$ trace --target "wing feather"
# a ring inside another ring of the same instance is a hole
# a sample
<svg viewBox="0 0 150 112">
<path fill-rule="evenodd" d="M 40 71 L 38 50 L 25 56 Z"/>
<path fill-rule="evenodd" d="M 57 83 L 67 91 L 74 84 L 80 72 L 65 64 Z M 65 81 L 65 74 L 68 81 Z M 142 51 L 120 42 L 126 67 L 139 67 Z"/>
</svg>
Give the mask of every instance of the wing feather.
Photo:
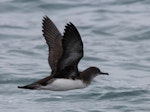
<svg viewBox="0 0 150 112">
<path fill-rule="evenodd" d="M 83 43 L 80 35 L 76 27 L 70 22 L 71 23 L 68 23 L 65 27 L 65 31 L 63 37 L 62 44 L 63 48 L 63 52 L 62 56 L 59 61 L 57 67 L 58 68 L 55 77 L 61 78 L 65 78 L 76 77 L 79 75 L 78 67 L 77 67 L 80 60 L 83 56 Z"/>
<path fill-rule="evenodd" d="M 42 32 L 43 30 L 43 35 L 45 38 L 47 44 L 49 48 L 49 52 L 48 61 L 53 73 L 55 73 L 57 68 L 57 65 L 58 61 L 62 55 L 63 50 L 62 45 L 62 38 L 61 34 L 53 22 L 46 16 L 43 19 L 43 23 L 41 24 L 43 24 L 42 28 L 43 28 Z"/>
</svg>

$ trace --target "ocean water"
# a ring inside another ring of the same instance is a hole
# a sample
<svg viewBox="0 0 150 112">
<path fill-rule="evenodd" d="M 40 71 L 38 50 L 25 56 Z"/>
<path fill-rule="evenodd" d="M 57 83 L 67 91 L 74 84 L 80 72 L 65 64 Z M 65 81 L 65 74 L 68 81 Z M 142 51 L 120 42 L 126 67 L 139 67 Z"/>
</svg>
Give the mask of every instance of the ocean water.
<svg viewBox="0 0 150 112">
<path fill-rule="evenodd" d="M 56 1 L 48 0 L 1 0 L 0 3 L 0 112 L 77 112 L 150 112 L 150 12 L 150 0 L 85 0 L 84 1 L 78 0 L 73 1 L 69 0 L 54 0 Z M 59 30 L 63 33 L 63 29 L 67 22 L 71 22 L 76 25 L 82 37 L 84 45 L 84 58 L 80 61 L 79 68 L 81 71 L 90 66 L 98 66 L 101 70 L 110 74 L 109 76 L 100 76 L 96 77 L 90 86 L 84 89 L 73 90 L 61 92 L 48 91 L 40 90 L 42 91 L 34 90 L 35 91 L 19 89 L 16 86 L 28 84 L 49 75 L 51 71 L 47 62 L 48 48 L 42 35 L 42 18 L 46 15 L 51 18 L 57 26 Z"/>
</svg>

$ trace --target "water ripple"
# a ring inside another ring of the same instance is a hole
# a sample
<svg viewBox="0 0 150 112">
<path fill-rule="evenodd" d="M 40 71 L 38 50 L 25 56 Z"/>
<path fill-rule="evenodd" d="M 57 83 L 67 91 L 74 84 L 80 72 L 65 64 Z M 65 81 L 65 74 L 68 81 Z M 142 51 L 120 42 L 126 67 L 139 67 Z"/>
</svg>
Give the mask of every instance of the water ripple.
<svg viewBox="0 0 150 112">
<path fill-rule="evenodd" d="M 0 110 L 7 112 L 13 111 L 18 112 L 53 112 L 57 111 L 64 112 L 70 111 L 77 112 L 108 112 L 106 111 L 115 112 L 149 112 L 150 94 L 150 80 L 149 74 L 150 60 L 150 37 L 150 13 L 149 15 L 150 7 L 150 0 L 101 0 L 97 1 L 91 0 L 83 0 L 85 1 L 78 0 L 74 1 L 66 0 L 59 1 L 39 0 L 0 0 L 0 19 L 1 17 L 0 26 L 0 82 L 1 86 L 0 91 Z M 49 16 L 56 24 L 61 33 L 63 32 L 65 24 L 70 21 L 75 24 L 81 34 L 84 45 L 84 57 L 78 66 L 80 70 L 84 69 L 90 66 L 90 65 L 100 67 L 101 70 L 110 73 L 108 77 L 102 76 L 96 77 L 90 86 L 84 89 L 61 92 L 45 91 L 34 91 L 19 89 L 16 87 L 19 85 L 23 85 L 28 84 L 47 76 L 50 74 L 51 70 L 48 64 L 48 48 L 42 35 L 42 17 L 45 15 Z"/>
</svg>

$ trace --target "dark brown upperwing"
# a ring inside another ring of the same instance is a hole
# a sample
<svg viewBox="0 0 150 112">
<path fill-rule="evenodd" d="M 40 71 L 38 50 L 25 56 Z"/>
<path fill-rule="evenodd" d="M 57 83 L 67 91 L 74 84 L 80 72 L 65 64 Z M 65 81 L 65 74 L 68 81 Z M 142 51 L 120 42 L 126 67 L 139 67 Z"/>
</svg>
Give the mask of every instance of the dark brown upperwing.
<svg viewBox="0 0 150 112">
<path fill-rule="evenodd" d="M 83 44 L 79 33 L 76 27 L 71 23 L 70 23 L 65 26 L 65 30 L 62 42 L 63 46 L 63 52 L 62 56 L 58 62 L 57 68 L 58 68 L 56 73 L 54 77 L 59 78 L 71 78 L 75 79 L 79 74 L 78 68 L 78 64 L 80 60 L 83 56 Z"/>
<path fill-rule="evenodd" d="M 57 66 L 58 61 L 62 55 L 63 50 L 62 45 L 62 38 L 61 34 L 53 22 L 46 16 L 44 17 L 43 18 L 43 23 L 41 24 L 43 24 L 42 28 L 43 28 L 42 32 L 43 30 L 43 35 L 45 38 L 47 44 L 49 48 L 49 52 L 48 61 L 50 66 L 52 70 L 52 74 L 56 72 Z"/>
</svg>

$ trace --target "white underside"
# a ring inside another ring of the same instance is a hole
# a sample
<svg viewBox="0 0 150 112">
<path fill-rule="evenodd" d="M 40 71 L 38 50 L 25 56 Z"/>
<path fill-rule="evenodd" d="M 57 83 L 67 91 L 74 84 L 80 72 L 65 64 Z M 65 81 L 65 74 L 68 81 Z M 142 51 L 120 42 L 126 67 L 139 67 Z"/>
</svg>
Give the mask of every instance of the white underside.
<svg viewBox="0 0 150 112">
<path fill-rule="evenodd" d="M 54 80 L 53 82 L 45 86 L 40 86 L 39 89 L 49 90 L 58 91 L 62 91 L 75 89 L 79 89 L 87 87 L 87 85 L 80 80 L 65 79 L 59 79 L 61 78 Z"/>
</svg>

